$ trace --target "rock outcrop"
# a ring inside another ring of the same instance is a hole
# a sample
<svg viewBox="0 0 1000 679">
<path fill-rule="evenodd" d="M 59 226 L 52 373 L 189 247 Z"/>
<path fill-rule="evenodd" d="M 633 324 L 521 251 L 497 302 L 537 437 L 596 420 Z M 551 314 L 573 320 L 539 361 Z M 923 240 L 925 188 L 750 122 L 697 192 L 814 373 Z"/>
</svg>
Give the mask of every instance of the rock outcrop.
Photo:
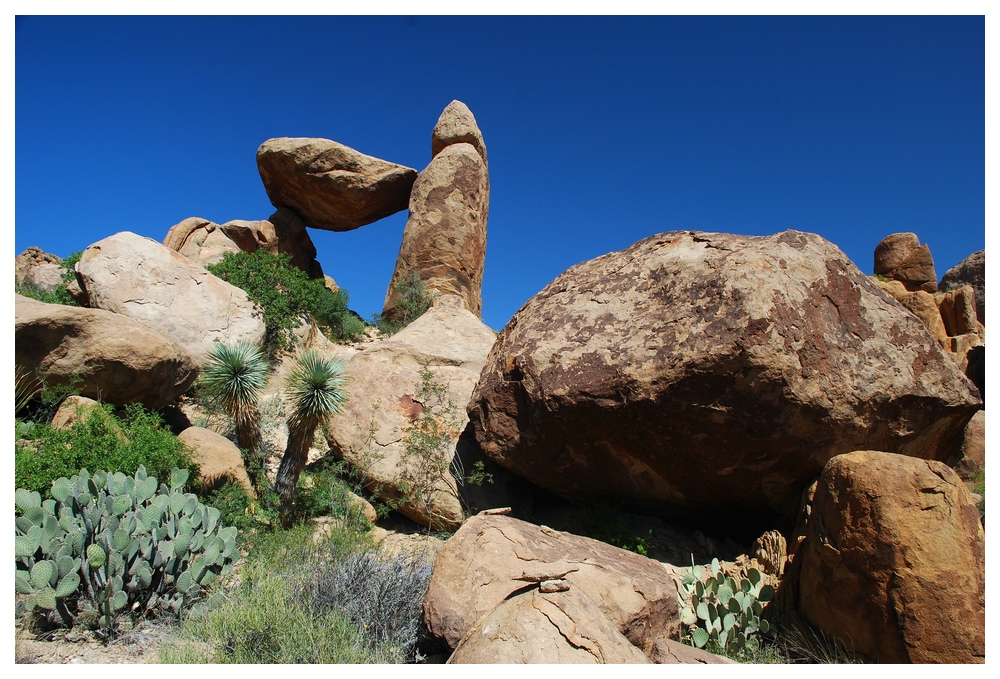
<svg viewBox="0 0 1000 679">
<path fill-rule="evenodd" d="M 976 507 L 959 477 L 943 463 L 872 451 L 860 451 L 834 457 L 826 465 L 817 485 L 804 541 L 795 560 L 801 560 L 799 579 L 799 608 L 808 621 L 817 628 L 879 663 L 983 663 L 985 655 L 984 533 Z"/>
<path fill-rule="evenodd" d="M 49 423 L 52 429 L 59 430 L 66 430 L 71 428 L 76 423 L 86 419 L 88 413 L 92 411 L 95 407 L 99 407 L 99 402 L 92 399 L 71 394 L 64 399 Z"/>
<path fill-rule="evenodd" d="M 386 499 L 405 501 L 398 511 L 420 524 L 455 530 L 464 518 L 455 481 L 449 470 L 460 435 L 468 422 L 464 409 L 495 338 L 492 331 L 463 307 L 456 298 L 447 297 L 393 337 L 366 347 L 346 364 L 347 398 L 344 410 L 331 418 L 328 426 L 330 451 L 360 472 L 370 487 Z M 407 439 L 417 437 L 424 441 L 440 436 L 450 440 L 428 456 L 408 454 Z M 429 371 L 428 381 L 443 388 L 439 395 L 420 395 L 423 369 Z"/>
<path fill-rule="evenodd" d="M 762 521 L 767 514 L 794 517 L 801 491 L 833 455 L 872 448 L 943 460 L 954 454 L 964 427 L 981 403 L 973 387 L 918 320 L 885 295 L 834 245 L 816 235 L 790 231 L 766 237 L 690 232 L 666 232 L 567 270 L 521 308 L 497 338 L 468 408 L 477 441 L 488 458 L 528 480 L 568 499 L 607 498 L 663 514 L 696 513 L 702 522 L 713 514 L 729 524 L 743 517 Z"/>
<path fill-rule="evenodd" d="M 937 288 L 937 282 L 932 255 L 927 245 L 920 245 L 918 236 L 913 233 L 895 233 L 883 239 L 876 247 L 874 259 L 874 274 L 893 280 L 902 282 L 908 291 L 922 290 L 933 293 Z"/>
<path fill-rule="evenodd" d="M 462 298 L 466 308 L 480 318 L 482 311 L 481 294 L 485 255 L 489 201 L 489 177 L 484 157 L 485 147 L 481 152 L 472 144 L 450 138 L 451 142 L 440 149 L 414 183 L 409 202 L 409 216 L 382 312 L 383 316 L 391 319 L 397 316 L 397 285 L 406 282 L 412 272 L 417 272 L 429 291 L 441 295 L 453 294 Z M 443 127 L 458 137 L 471 136 L 465 131 L 469 124 L 478 132 L 470 113 L 467 119 L 459 116 L 454 128 L 449 124 Z M 456 118 L 446 109 L 441 118 L 446 121 Z"/>
<path fill-rule="evenodd" d="M 162 244 L 188 258 L 191 262 L 204 266 L 217 263 L 228 253 L 244 252 L 251 253 L 261 249 L 271 253 L 289 254 L 290 264 L 304 271 L 311 278 L 323 278 L 322 267 L 316 259 L 316 250 L 301 219 L 289 209 L 281 208 L 267 220 L 252 221 L 234 220 L 221 225 L 196 217 L 186 219 L 170 228 Z"/>
<path fill-rule="evenodd" d="M 628 663 L 647 664 L 651 661 L 626 639 L 603 614 L 592 599 L 574 589 L 564 592 L 544 593 L 534 588 L 502 602 L 475 625 L 458 645 L 447 664 L 485 663 L 500 664 L 621 664 Z"/>
<path fill-rule="evenodd" d="M 14 315 L 15 364 L 28 373 L 44 375 L 49 386 L 69 385 L 78 377 L 81 395 L 118 405 L 137 403 L 156 409 L 172 403 L 193 383 L 199 373 L 199 365 L 193 355 L 163 332 L 128 317 L 101 310 L 44 303 L 15 294 Z"/>
<path fill-rule="evenodd" d="M 246 471 L 240 450 L 232 441 L 209 429 L 193 426 L 183 430 L 177 437 L 192 451 L 192 457 L 199 465 L 199 478 L 208 488 L 216 488 L 227 482 L 237 482 L 253 497 L 254 491 Z"/>
<path fill-rule="evenodd" d="M 268 196 L 274 207 L 286 207 L 298 214 L 307 226 L 332 231 L 349 231 L 406 209 L 411 188 L 417 176 L 416 170 L 366 155 L 337 142 L 316 138 L 274 138 L 264 142 L 257 151 L 257 166 Z"/>
<path fill-rule="evenodd" d="M 244 340 L 258 345 L 264 337 L 264 324 L 245 292 L 220 279 L 176 252 L 150 239 L 123 231 L 86 248 L 77 265 L 78 277 L 91 306 L 135 319 L 160 330 L 189 351 L 202 364 L 215 341 L 233 343 Z"/>
<path fill-rule="evenodd" d="M 980 250 L 968 256 L 957 265 L 945 273 L 939 284 L 939 289 L 949 290 L 968 285 L 973 286 L 977 319 L 980 323 L 985 324 L 985 250 Z"/>
<path fill-rule="evenodd" d="M 538 526 L 506 516 L 479 514 L 467 520 L 438 554 L 425 601 L 425 621 L 430 632 L 455 649 L 479 621 L 520 591 L 536 588 L 544 580 L 565 580 L 570 591 L 585 595 L 594 602 L 605 618 L 635 646 L 649 653 L 656 639 L 677 637 L 680 629 L 676 583 L 682 576 L 681 570 L 595 540 Z"/>
<path fill-rule="evenodd" d="M 467 143 L 472 145 L 486 164 L 487 162 L 487 152 L 484 140 L 475 118 L 470 109 L 462 102 L 454 100 L 443 110 L 432 132 L 432 157 L 437 155 L 447 146 L 459 143 Z"/>
<path fill-rule="evenodd" d="M 61 258 L 45 252 L 39 248 L 33 246 L 28 248 L 15 258 L 15 283 L 32 285 L 47 292 L 53 292 L 61 282 L 65 270 L 61 264 Z"/>
</svg>

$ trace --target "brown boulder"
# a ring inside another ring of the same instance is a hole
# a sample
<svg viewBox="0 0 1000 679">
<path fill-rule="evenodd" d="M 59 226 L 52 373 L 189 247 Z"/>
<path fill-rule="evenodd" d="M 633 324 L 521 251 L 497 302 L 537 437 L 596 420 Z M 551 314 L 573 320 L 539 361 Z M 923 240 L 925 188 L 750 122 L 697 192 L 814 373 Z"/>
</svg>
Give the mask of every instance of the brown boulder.
<svg viewBox="0 0 1000 679">
<path fill-rule="evenodd" d="M 192 426 L 183 430 L 177 437 L 192 451 L 192 459 L 199 464 L 199 478 L 210 488 L 218 487 L 229 481 L 239 483 L 253 497 L 254 491 L 246 471 L 240 450 L 232 441 L 211 430 L 200 427 Z"/>
<path fill-rule="evenodd" d="M 85 419 L 89 412 L 100 405 L 98 401 L 88 398 L 75 395 L 69 395 L 62 402 L 49 423 L 52 429 L 61 430 L 70 429 L 76 423 Z"/>
<path fill-rule="evenodd" d="M 365 155 L 349 147 L 330 140 L 317 138 L 276 138 L 265 141 L 257 150 L 257 166 L 269 198 L 275 207 L 286 207 L 298 214 L 307 226 L 332 231 L 350 231 L 407 208 L 411 188 L 417 176 L 416 170 Z"/>
<path fill-rule="evenodd" d="M 396 317 L 397 284 L 407 280 L 411 272 L 416 271 L 431 293 L 461 296 L 467 310 L 481 318 L 481 293 L 486 243 L 489 200 L 489 181 L 485 163 L 471 144 L 460 143 L 445 147 L 420 174 L 413 186 L 409 207 L 410 211 L 397 260 L 387 293 L 382 313 L 387 319 Z"/>
<path fill-rule="evenodd" d="M 882 293 L 839 249 L 817 235 L 791 231 L 766 237 L 690 232 L 667 232 L 569 269 L 517 311 L 495 342 L 468 408 L 477 441 L 488 458 L 532 482 L 571 500 L 602 497 L 665 514 L 697 513 L 699 519 L 748 520 L 759 530 L 769 512 L 793 518 L 801 490 L 832 456 L 870 446 L 915 456 L 946 459 L 956 451 L 956 439 L 981 402 L 970 383 L 918 319 Z"/>
<path fill-rule="evenodd" d="M 884 291 L 898 301 L 920 319 L 933 337 L 937 340 L 945 350 L 950 351 L 951 347 L 946 326 L 942 317 L 937 298 L 932 294 L 922 290 L 912 291 L 907 291 L 902 283 L 898 281 L 891 281 L 887 282 L 875 279 L 875 283 Z"/>
<path fill-rule="evenodd" d="M 196 379 L 200 367 L 194 357 L 164 333 L 128 317 L 100 310 L 44 303 L 15 294 L 15 364 L 29 373 L 44 374 L 48 386 L 69 385 L 76 378 L 82 379 L 81 395 L 118 405 L 138 402 L 154 410 L 175 401 Z"/>
<path fill-rule="evenodd" d="M 939 287 L 943 290 L 949 290 L 969 284 L 974 289 L 975 305 L 978 322 L 985 324 L 985 251 L 981 250 L 968 256 L 957 265 L 945 273 L 940 282 Z"/>
<path fill-rule="evenodd" d="M 37 247 L 31 246 L 16 257 L 14 265 L 15 271 L 15 284 L 29 283 L 51 293 L 58 284 L 62 282 L 62 276 L 65 271 L 61 265 L 61 258 L 45 252 Z"/>
<path fill-rule="evenodd" d="M 243 340 L 259 345 L 264 336 L 264 325 L 259 312 L 244 291 L 220 279 L 178 253 L 150 239 L 128 232 L 121 232 L 93 244 L 84 251 L 75 269 L 91 306 L 127 316 L 159 329 L 189 351 L 199 363 L 203 362 L 216 341 L 234 343 Z"/>
<path fill-rule="evenodd" d="M 676 584 L 683 575 L 682 570 L 595 540 L 538 526 L 506 516 L 479 514 L 467 520 L 438 554 L 425 600 L 425 621 L 429 631 L 455 648 L 477 622 L 516 592 L 535 586 L 532 582 L 520 579 L 527 569 L 541 569 L 546 563 L 562 573 L 572 592 L 582 593 L 592 599 L 618 632 L 624 634 L 633 645 L 644 649 L 659 637 L 677 638 L 680 629 Z"/>
<path fill-rule="evenodd" d="M 977 320 L 975 294 L 971 285 L 964 286 L 937 294 L 934 298 L 939 308 L 940 314 L 948 336 L 956 336 L 971 333 L 985 335 L 984 326 Z"/>
<path fill-rule="evenodd" d="M 963 480 L 971 480 L 977 470 L 984 468 L 985 460 L 985 430 L 986 420 L 985 411 L 981 410 L 974 415 L 965 428 L 960 458 L 953 466 Z"/>
<path fill-rule="evenodd" d="M 886 237 L 876 247 L 874 258 L 874 274 L 902 282 L 908 291 L 922 290 L 933 293 L 937 288 L 933 259 L 927 245 L 921 246 L 915 233 L 896 233 Z"/>
<path fill-rule="evenodd" d="M 806 531 L 806 538 L 795 559 L 802 562 L 799 577 L 799 609 L 813 626 L 879 663 L 972 663 L 985 661 L 984 533 L 975 504 L 958 476 L 943 463 L 874 451 L 859 451 L 831 458 L 820 477 Z"/>
<path fill-rule="evenodd" d="M 502 602 L 475 625 L 458 645 L 447 664 L 489 663 L 494 664 L 615 664 L 631 663 L 647 664 L 651 661 L 626 639 L 604 615 L 598 605 L 586 595 L 573 590 L 555 593 L 541 593 L 536 587 Z"/>
<path fill-rule="evenodd" d="M 483 136 L 471 111 L 463 102 L 453 100 L 444 110 L 440 116 L 432 132 L 432 157 L 437 155 L 447 146 L 458 143 L 469 143 L 474 147 L 486 164 L 487 162 L 487 153 Z"/>
</svg>

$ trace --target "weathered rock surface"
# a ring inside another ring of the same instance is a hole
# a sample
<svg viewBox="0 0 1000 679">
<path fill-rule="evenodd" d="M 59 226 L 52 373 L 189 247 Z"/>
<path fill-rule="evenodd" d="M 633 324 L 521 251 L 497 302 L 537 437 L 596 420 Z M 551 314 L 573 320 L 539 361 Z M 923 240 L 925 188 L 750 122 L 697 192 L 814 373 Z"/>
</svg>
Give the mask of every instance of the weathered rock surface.
<svg viewBox="0 0 1000 679">
<path fill-rule="evenodd" d="M 933 297 L 939 308 L 940 314 L 948 336 L 956 336 L 973 333 L 985 336 L 985 328 L 977 319 L 975 304 L 975 295 L 972 286 L 965 285 L 958 288 L 939 293 Z"/>
<path fill-rule="evenodd" d="M 305 226 L 296 214 L 286 208 L 281 208 L 267 220 L 252 221 L 234 220 L 221 225 L 196 217 L 186 219 L 170 229 L 163 242 L 165 246 L 182 254 L 192 262 L 204 266 L 217 263 L 228 253 L 244 252 L 252 253 L 261 248 L 270 253 L 287 253 L 290 257 L 290 264 L 299 268 L 313 278 L 323 277 L 322 267 L 315 258 L 317 253 Z"/>
<path fill-rule="evenodd" d="M 943 463 L 872 451 L 858 451 L 832 458 L 824 468 L 814 497 L 805 540 L 800 549 L 799 607 L 812 625 L 879 663 L 983 663 L 985 654 L 984 534 L 976 507 L 959 477 Z"/>
<path fill-rule="evenodd" d="M 411 188 L 417 176 L 417 170 L 366 155 L 340 143 L 320 138 L 274 138 L 264 142 L 257 151 L 257 166 L 272 205 L 293 209 L 307 226 L 332 231 L 349 231 L 406 209 Z"/>
<path fill-rule="evenodd" d="M 713 654 L 703 650 L 671 639 L 661 638 L 654 642 L 650 658 L 655 664 L 736 664 L 735 662 L 727 658 Z"/>
<path fill-rule="evenodd" d="M 974 290 L 977 318 L 979 322 L 985 324 L 985 251 L 981 250 L 968 256 L 957 265 L 945 273 L 940 282 L 939 287 L 944 290 L 948 290 L 970 284 Z"/>
<path fill-rule="evenodd" d="M 118 405 L 136 402 L 154 409 L 170 404 L 187 389 L 197 377 L 199 366 L 194 357 L 165 333 L 125 316 L 100 310 L 44 303 L 15 294 L 14 314 L 15 364 L 28 372 L 45 374 L 49 386 L 69 385 L 75 376 L 82 380 L 81 395 Z"/>
<path fill-rule="evenodd" d="M 199 477 L 210 488 L 218 487 L 230 481 L 241 484 L 253 497 L 254 491 L 246 471 L 240 450 L 232 441 L 209 429 L 193 426 L 183 430 L 177 437 L 192 450 L 192 457 L 199 465 Z"/>
<path fill-rule="evenodd" d="M 766 237 L 689 232 L 664 233 L 569 269 L 521 308 L 497 338 L 468 408 L 476 438 L 486 456 L 528 480 L 569 499 L 608 498 L 663 514 L 697 512 L 703 521 L 710 512 L 727 521 L 774 512 L 794 517 L 802 490 L 832 456 L 866 447 L 943 460 L 955 453 L 963 427 L 981 403 L 972 386 L 919 320 L 885 295 L 832 244 L 816 235 L 790 231 Z"/>
<path fill-rule="evenodd" d="M 961 456 L 953 467 L 964 481 L 972 479 L 975 472 L 985 466 L 985 432 L 986 420 L 985 411 L 981 410 L 971 418 L 965 429 L 961 451 Z"/>
<path fill-rule="evenodd" d="M 386 499 L 399 499 L 403 494 L 400 489 L 408 484 L 417 488 L 426 502 L 408 501 L 398 511 L 424 526 L 432 521 L 438 527 L 453 530 L 462 522 L 463 515 L 455 482 L 448 468 L 455 454 L 455 447 L 468 419 L 462 407 L 468 400 L 495 337 L 491 330 L 459 304 L 459 299 L 446 299 L 391 338 L 369 345 L 346 364 L 347 398 L 344 410 L 331 418 L 328 429 L 331 452 L 362 473 L 367 483 Z M 438 451 L 436 459 L 425 459 L 406 454 L 405 437 L 416 427 L 426 426 L 423 416 L 425 408 L 438 415 L 437 424 L 447 430 L 452 443 Z M 432 373 L 432 382 L 445 387 L 445 403 L 435 398 L 422 403 L 418 394 L 422 383 L 422 365 Z M 445 411 L 449 401 L 453 410 L 450 414 Z"/>
<path fill-rule="evenodd" d="M 682 576 L 681 570 L 592 539 L 561 532 L 504 516 L 479 514 L 467 520 L 438 554 L 425 601 L 425 621 L 430 632 L 455 648 L 476 623 L 514 593 L 536 585 L 520 579 L 525 570 L 544 568 L 546 564 L 558 564 L 560 572 L 576 566 L 562 577 L 570 586 L 569 591 L 586 595 L 633 645 L 643 649 L 659 637 L 677 637 L 680 627 L 675 584 Z"/>
<path fill-rule="evenodd" d="M 880 288 L 902 304 L 921 320 L 930 333 L 941 345 L 946 351 L 950 351 L 951 345 L 948 332 L 935 296 L 923 290 L 907 291 L 902 283 L 898 281 L 881 281 L 876 279 L 875 282 Z"/>
<path fill-rule="evenodd" d="M 410 213 L 384 304 L 383 317 L 396 318 L 396 283 L 407 280 L 411 271 L 417 271 L 430 292 L 445 295 L 453 294 L 462 298 L 467 309 L 480 318 L 482 311 L 481 293 L 485 256 L 489 199 L 489 180 L 486 165 L 474 147 L 466 143 L 457 143 L 444 147 L 420 174 L 413 186 L 409 204 Z"/>
<path fill-rule="evenodd" d="M 443 110 L 432 132 L 432 157 L 436 155 L 447 146 L 459 143 L 469 143 L 474 147 L 486 164 L 487 162 L 487 151 L 483 137 L 474 116 L 469 108 L 462 102 L 454 100 Z"/>
<path fill-rule="evenodd" d="M 52 429 L 61 430 L 70 429 L 76 423 L 86 418 L 86 414 L 94 408 L 99 406 L 99 402 L 92 399 L 75 395 L 69 395 L 62 402 L 49 423 Z"/>
<path fill-rule="evenodd" d="M 651 661 L 621 634 L 589 597 L 574 590 L 546 594 L 533 589 L 503 602 L 471 629 L 448 660 L 448 664 L 487 663 L 512 664 L 540 663 L 553 664 L 613 664 L 632 663 L 647 664 Z"/>
<path fill-rule="evenodd" d="M 27 283 L 34 285 L 51 293 L 61 281 L 64 270 L 60 264 L 62 258 L 45 252 L 37 247 L 31 246 L 16 257 L 14 262 L 16 284 Z"/>
<path fill-rule="evenodd" d="M 922 290 L 933 293 L 937 288 L 936 277 L 932 255 L 927 245 L 921 246 L 915 233 L 896 233 L 886 237 L 876 247 L 874 258 L 874 274 L 902 282 L 908 291 Z"/>
<path fill-rule="evenodd" d="M 86 248 L 77 265 L 78 276 L 91 306 L 133 318 L 161 330 L 190 352 L 202 364 L 215 341 L 232 343 L 245 340 L 258 345 L 264 337 L 264 324 L 244 291 L 216 277 L 178 253 L 150 239 L 123 231 Z"/>
</svg>

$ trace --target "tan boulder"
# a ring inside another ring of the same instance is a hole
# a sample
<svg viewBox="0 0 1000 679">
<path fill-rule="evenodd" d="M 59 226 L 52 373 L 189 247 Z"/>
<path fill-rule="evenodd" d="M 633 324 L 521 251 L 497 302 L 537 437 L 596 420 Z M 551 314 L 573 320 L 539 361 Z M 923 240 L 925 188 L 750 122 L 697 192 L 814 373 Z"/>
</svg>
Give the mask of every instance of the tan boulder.
<svg viewBox="0 0 1000 679">
<path fill-rule="evenodd" d="M 935 297 L 948 336 L 956 336 L 971 333 L 985 335 L 984 327 L 977 318 L 975 295 L 972 285 L 966 285 L 959 288 L 939 293 Z"/>
<path fill-rule="evenodd" d="M 123 231 L 86 248 L 77 265 L 78 276 L 91 306 L 135 319 L 162 331 L 188 350 L 201 365 L 216 341 L 231 343 L 246 341 L 259 345 L 264 336 L 264 325 L 259 313 L 244 291 L 220 279 L 178 253 L 150 239 Z"/>
<path fill-rule="evenodd" d="M 682 570 L 596 540 L 550 529 L 505 516 L 481 514 L 469 518 L 438 553 L 425 601 L 425 621 L 430 632 L 454 648 L 480 620 L 513 594 L 535 584 L 522 579 L 526 569 L 544 569 L 549 565 L 570 585 L 570 592 L 585 594 L 632 644 L 649 653 L 655 638 L 677 638 L 680 630 L 676 584 L 683 575 Z"/>
<path fill-rule="evenodd" d="M 983 663 L 985 654 L 984 533 L 976 506 L 960 478 L 943 463 L 876 451 L 858 451 L 831 458 L 820 476 L 806 530 L 806 538 L 795 558 L 801 562 L 799 577 L 799 610 L 813 626 L 879 663 Z"/>
<path fill-rule="evenodd" d="M 985 411 L 981 410 L 974 415 L 965 428 L 962 446 L 961 455 L 956 464 L 952 465 L 964 481 L 972 479 L 976 471 L 984 468 L 986 448 L 985 443 L 985 432 L 986 420 Z"/>
<path fill-rule="evenodd" d="M 360 472 L 371 490 L 386 500 L 405 500 L 399 511 L 424 526 L 432 522 L 440 528 L 455 530 L 464 518 L 455 480 L 449 470 L 460 435 L 468 422 L 464 409 L 495 337 L 489 328 L 455 301 L 434 307 L 390 339 L 369 344 L 347 362 L 347 400 L 343 411 L 330 419 L 328 427 L 330 451 Z M 417 436 L 422 426 L 440 427 L 449 442 L 425 457 L 407 454 L 407 438 Z M 421 372 L 425 368 L 431 372 L 431 382 L 445 388 L 440 395 L 420 403 Z M 439 417 L 433 424 L 422 417 L 425 409 Z"/>
<path fill-rule="evenodd" d="M 194 356 L 164 332 L 123 315 L 101 310 L 44 303 L 15 294 L 14 320 L 15 364 L 27 372 L 45 375 L 48 386 L 68 385 L 79 377 L 81 395 L 117 405 L 138 402 L 153 410 L 172 403 L 193 383 L 199 373 L 199 365 Z"/>
<path fill-rule="evenodd" d="M 672 639 L 660 638 L 654 642 L 650 658 L 655 664 L 736 664 L 735 661 L 677 641 Z"/>
<path fill-rule="evenodd" d="M 453 100 L 442 112 L 432 132 L 432 157 L 437 155 L 447 146 L 459 143 L 469 143 L 474 147 L 485 163 L 487 163 L 487 152 L 483 136 L 471 111 L 463 102 Z"/>
<path fill-rule="evenodd" d="M 908 291 L 922 290 L 933 293 L 937 288 L 937 279 L 934 269 L 933 259 L 927 245 L 920 245 L 917 235 L 913 233 L 896 233 L 886 237 L 876 246 L 874 258 L 874 274 L 902 282 Z"/>
<path fill-rule="evenodd" d="M 246 471 L 239 448 L 232 441 L 213 431 L 202 427 L 192 426 L 183 430 L 177 437 L 192 451 L 192 459 L 199 464 L 199 477 L 208 487 L 216 488 L 230 481 L 238 483 L 253 497 L 254 491 Z"/>
<path fill-rule="evenodd" d="M 27 283 L 38 287 L 48 292 L 52 292 L 62 281 L 62 276 L 65 270 L 61 265 L 61 258 L 45 252 L 37 247 L 31 246 L 16 257 L 14 265 L 16 284 Z"/>
<path fill-rule="evenodd" d="M 647 664 L 651 661 L 626 639 L 604 615 L 598 605 L 586 595 L 573 590 L 556 593 L 542 593 L 535 588 L 502 602 L 475 625 L 458 645 L 447 664 L 491 663 L 496 664 L 618 664 L 628 663 Z"/>
<path fill-rule="evenodd" d="M 332 231 L 346 231 L 355 229 L 405 209 L 411 188 L 417 175 L 416 170 L 365 155 L 349 147 L 330 140 L 317 138 L 274 138 L 264 142 L 257 151 L 257 166 L 269 198 L 275 207 L 286 207 L 298 214 L 307 226 Z"/>
<path fill-rule="evenodd" d="M 489 179 L 485 163 L 472 145 L 464 143 L 446 146 L 420 174 L 413 186 L 409 205 L 410 213 L 382 312 L 385 318 L 396 318 L 397 284 L 407 280 L 411 272 L 416 271 L 430 292 L 442 295 L 456 295 L 462 298 L 466 308 L 480 318 L 482 311 L 481 293 L 487 235 L 487 222 L 489 202 Z"/>
<path fill-rule="evenodd" d="M 981 250 L 971 254 L 954 267 L 948 270 L 941 279 L 939 286 L 941 290 L 949 290 L 971 284 L 974 290 L 974 294 L 977 318 L 979 322 L 985 324 L 985 251 Z"/>
<path fill-rule="evenodd" d="M 53 429 L 60 430 L 70 429 L 76 423 L 86 418 L 88 413 L 96 407 L 99 407 L 99 402 L 89 398 L 75 395 L 70 395 L 65 398 L 53 416 L 49 424 Z"/>
</svg>

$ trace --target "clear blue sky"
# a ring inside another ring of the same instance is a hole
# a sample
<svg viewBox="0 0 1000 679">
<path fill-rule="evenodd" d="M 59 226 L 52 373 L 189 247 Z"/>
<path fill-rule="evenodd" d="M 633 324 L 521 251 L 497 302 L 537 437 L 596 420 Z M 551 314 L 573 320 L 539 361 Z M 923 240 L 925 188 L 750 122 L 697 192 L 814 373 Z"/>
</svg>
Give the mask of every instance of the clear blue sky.
<svg viewBox="0 0 1000 679">
<path fill-rule="evenodd" d="M 170 226 L 192 215 L 216 221 L 266 218 L 273 212 L 256 169 L 255 149 L 271 136 L 327 137 L 375 156 L 423 170 L 430 160 L 430 133 L 444 105 L 457 98 L 472 108 L 488 146 L 491 190 L 483 320 L 498 331 L 522 304 L 568 267 L 666 230 L 687 229 L 764 235 L 791 229 L 815 232 L 834 242 L 867 274 L 877 242 L 892 232 L 912 231 L 930 245 L 938 275 L 985 245 L 984 17 L 980 16 L 876 17 L 47 17 L 27 16 L 15 19 L 15 254 L 34 244 L 61 257 L 124 229 L 162 241 Z M 311 231 L 323 269 L 350 292 L 352 307 L 366 318 L 380 310 L 407 217 L 404 212 L 350 233 Z"/>
</svg>

